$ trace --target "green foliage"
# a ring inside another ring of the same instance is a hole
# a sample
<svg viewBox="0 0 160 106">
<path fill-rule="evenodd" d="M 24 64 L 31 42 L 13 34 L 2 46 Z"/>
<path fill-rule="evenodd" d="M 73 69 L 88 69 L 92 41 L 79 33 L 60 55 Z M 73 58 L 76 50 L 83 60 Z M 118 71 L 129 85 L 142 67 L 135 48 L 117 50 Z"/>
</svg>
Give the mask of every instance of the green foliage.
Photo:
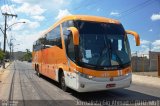
<svg viewBox="0 0 160 106">
<path fill-rule="evenodd" d="M 32 60 L 32 53 L 28 50 L 30 49 L 26 49 L 26 52 L 22 59 L 24 61 L 28 61 Z"/>
<path fill-rule="evenodd" d="M 4 57 L 4 54 L 2 50 L 0 50 L 0 59 L 1 61 Z"/>
</svg>

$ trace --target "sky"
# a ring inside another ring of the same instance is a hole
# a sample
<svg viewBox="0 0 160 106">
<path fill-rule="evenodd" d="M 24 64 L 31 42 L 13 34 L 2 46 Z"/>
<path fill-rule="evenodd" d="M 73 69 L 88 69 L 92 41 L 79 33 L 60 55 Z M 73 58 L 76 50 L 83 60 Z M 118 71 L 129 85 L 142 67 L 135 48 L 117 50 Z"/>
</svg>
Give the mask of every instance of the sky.
<svg viewBox="0 0 160 106">
<path fill-rule="evenodd" d="M 7 35 L 8 43 L 11 38 L 14 45 L 14 51 L 24 51 L 29 48 L 32 52 L 32 44 L 40 35 L 42 33 L 57 21 L 63 17 L 67 15 L 79 15 L 77 14 L 86 15 L 90 15 L 99 16 L 116 19 L 120 21 L 125 29 L 126 30 L 131 30 L 135 31 L 140 35 L 141 41 L 141 46 L 136 47 L 135 41 L 133 36 L 128 35 L 130 43 L 132 53 L 135 53 L 136 51 L 141 54 L 148 54 L 148 50 L 156 51 L 160 51 L 160 0 L 0 0 L 1 14 L 6 12 L 12 14 L 17 14 L 18 16 L 17 18 L 13 17 L 8 17 L 8 27 L 14 23 L 19 22 L 27 22 L 25 23 L 19 23 L 14 25 L 7 30 Z M 4 17 L 0 14 L 0 27 L 4 30 Z M 1 49 L 3 46 L 3 35 L 0 31 L 0 35 Z M 7 42 L 7 50 L 8 48 L 8 44 Z"/>
</svg>

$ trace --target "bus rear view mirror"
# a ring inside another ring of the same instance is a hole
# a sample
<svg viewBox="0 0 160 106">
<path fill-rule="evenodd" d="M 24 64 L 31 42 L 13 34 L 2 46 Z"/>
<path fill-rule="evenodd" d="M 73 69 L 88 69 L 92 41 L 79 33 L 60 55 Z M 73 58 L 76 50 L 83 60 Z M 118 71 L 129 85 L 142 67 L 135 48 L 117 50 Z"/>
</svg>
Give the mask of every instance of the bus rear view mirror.
<svg viewBox="0 0 160 106">
<path fill-rule="evenodd" d="M 135 37 L 136 45 L 137 46 L 141 45 L 140 44 L 140 39 L 139 34 L 135 32 L 130 30 L 126 30 L 126 33 L 129 34 L 133 35 Z"/>
<path fill-rule="evenodd" d="M 77 28 L 73 27 L 68 27 L 70 28 L 66 29 L 72 32 L 73 40 L 74 45 L 79 45 L 79 32 Z"/>
</svg>

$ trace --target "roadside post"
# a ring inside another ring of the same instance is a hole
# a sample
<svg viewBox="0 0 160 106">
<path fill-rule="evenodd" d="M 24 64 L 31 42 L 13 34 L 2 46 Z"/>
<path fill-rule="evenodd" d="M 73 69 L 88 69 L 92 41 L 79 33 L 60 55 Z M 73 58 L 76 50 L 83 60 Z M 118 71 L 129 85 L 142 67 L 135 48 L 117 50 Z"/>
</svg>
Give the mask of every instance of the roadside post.
<svg viewBox="0 0 160 106">
<path fill-rule="evenodd" d="M 158 77 L 160 77 L 160 55 L 158 55 Z"/>
</svg>

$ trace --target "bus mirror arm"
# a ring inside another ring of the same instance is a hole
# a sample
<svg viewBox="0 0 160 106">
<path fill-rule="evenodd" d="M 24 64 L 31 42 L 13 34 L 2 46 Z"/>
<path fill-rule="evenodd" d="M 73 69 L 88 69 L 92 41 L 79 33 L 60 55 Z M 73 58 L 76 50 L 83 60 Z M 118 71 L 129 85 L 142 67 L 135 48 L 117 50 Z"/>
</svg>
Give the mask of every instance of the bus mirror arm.
<svg viewBox="0 0 160 106">
<path fill-rule="evenodd" d="M 140 38 L 138 33 L 130 30 L 126 30 L 126 34 L 130 34 L 134 36 L 135 37 L 136 45 L 137 46 L 141 45 L 140 44 Z"/>
<path fill-rule="evenodd" d="M 79 43 L 79 32 L 77 28 L 73 27 L 69 27 L 67 30 L 71 31 L 73 37 L 73 41 L 74 45 L 77 45 L 78 47 Z"/>
</svg>

